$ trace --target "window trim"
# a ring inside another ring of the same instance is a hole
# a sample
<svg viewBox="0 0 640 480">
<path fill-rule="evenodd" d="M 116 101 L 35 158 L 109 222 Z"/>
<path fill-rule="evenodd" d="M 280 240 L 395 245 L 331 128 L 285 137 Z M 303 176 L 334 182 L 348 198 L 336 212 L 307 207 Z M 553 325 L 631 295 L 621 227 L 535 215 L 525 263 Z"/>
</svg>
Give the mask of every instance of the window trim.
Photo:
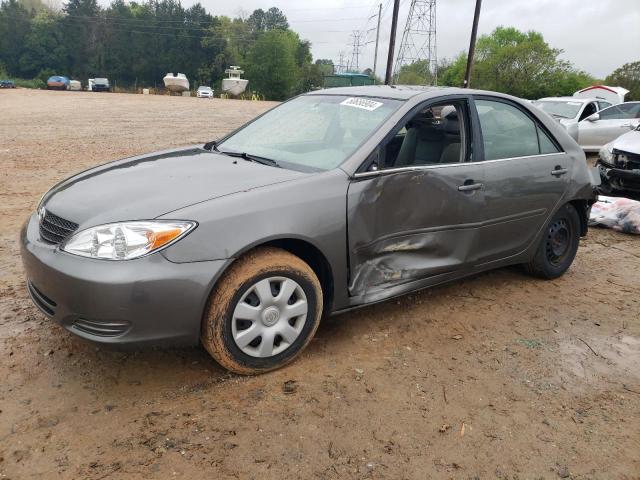
<svg viewBox="0 0 640 480">
<path fill-rule="evenodd" d="M 479 94 L 471 96 L 472 109 L 475 114 L 473 121 L 477 124 L 479 132 L 479 142 L 480 156 L 482 159 L 474 163 L 486 162 L 490 162 L 504 159 L 495 159 L 485 160 L 484 141 L 480 120 L 475 101 L 480 100 L 492 101 L 506 104 L 520 111 L 531 120 L 536 128 L 536 137 L 538 141 L 538 149 L 541 150 L 538 130 L 542 130 L 556 147 L 558 152 L 544 154 L 540 153 L 532 155 L 524 155 L 516 157 L 508 157 L 503 160 L 510 160 L 520 158 L 532 158 L 541 156 L 556 155 L 562 154 L 566 152 L 560 143 L 544 124 L 530 111 L 522 105 L 505 98 Z"/>
<path fill-rule="evenodd" d="M 526 158 L 533 158 L 553 156 L 563 155 L 567 155 L 567 153 L 563 151 L 561 152 L 551 153 L 517 157 L 511 157 L 500 159 L 484 160 L 476 162 L 463 162 L 447 164 L 441 164 L 425 165 L 406 167 L 400 167 L 391 169 L 370 171 L 357 172 L 351 177 L 355 179 L 362 179 L 385 175 L 411 171 L 418 171 L 431 169 L 455 167 L 467 166 L 471 166 L 479 164 L 493 163 L 506 161 L 519 160 Z"/>
<path fill-rule="evenodd" d="M 472 96 L 468 94 L 453 94 L 427 99 L 417 104 L 401 117 L 399 121 L 390 129 L 367 156 L 353 174 L 351 178 L 361 178 L 374 176 L 386 172 L 393 171 L 395 172 L 415 170 L 422 166 L 413 166 L 381 169 L 370 171 L 368 170 L 373 163 L 380 159 L 381 146 L 386 144 L 394 138 L 398 131 L 402 129 L 411 118 L 417 114 L 420 110 L 436 105 L 449 102 L 457 102 L 465 104 L 468 119 L 463 123 L 466 129 L 465 136 L 467 138 L 465 142 L 465 158 L 460 162 L 438 165 L 434 165 L 440 167 L 445 167 L 455 165 L 463 165 L 473 163 L 472 158 L 475 154 L 478 148 L 477 137 L 478 131 L 473 116 Z"/>
</svg>

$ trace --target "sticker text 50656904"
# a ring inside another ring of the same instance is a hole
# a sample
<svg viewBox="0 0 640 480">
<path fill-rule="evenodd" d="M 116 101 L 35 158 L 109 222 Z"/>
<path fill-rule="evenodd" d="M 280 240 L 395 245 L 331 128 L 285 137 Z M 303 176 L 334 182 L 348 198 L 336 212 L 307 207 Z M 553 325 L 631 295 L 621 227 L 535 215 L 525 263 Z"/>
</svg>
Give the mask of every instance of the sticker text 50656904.
<svg viewBox="0 0 640 480">
<path fill-rule="evenodd" d="M 341 102 L 341 105 L 349 106 L 366 110 L 372 111 L 378 108 L 383 105 L 383 103 L 366 98 L 351 97 Z"/>
</svg>

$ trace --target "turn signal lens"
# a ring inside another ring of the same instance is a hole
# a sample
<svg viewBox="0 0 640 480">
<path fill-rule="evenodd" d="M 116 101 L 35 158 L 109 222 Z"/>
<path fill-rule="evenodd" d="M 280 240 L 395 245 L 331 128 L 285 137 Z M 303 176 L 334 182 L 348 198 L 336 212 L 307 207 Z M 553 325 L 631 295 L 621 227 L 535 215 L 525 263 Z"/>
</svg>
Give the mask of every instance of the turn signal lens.
<svg viewBox="0 0 640 480">
<path fill-rule="evenodd" d="M 74 235 L 61 247 L 63 251 L 76 255 L 98 259 L 115 260 L 127 260 L 137 258 L 151 253 L 176 241 L 196 226 L 196 222 L 186 221 L 170 221 L 158 220 L 156 221 L 136 221 L 121 223 L 113 223 L 89 228 Z"/>
</svg>

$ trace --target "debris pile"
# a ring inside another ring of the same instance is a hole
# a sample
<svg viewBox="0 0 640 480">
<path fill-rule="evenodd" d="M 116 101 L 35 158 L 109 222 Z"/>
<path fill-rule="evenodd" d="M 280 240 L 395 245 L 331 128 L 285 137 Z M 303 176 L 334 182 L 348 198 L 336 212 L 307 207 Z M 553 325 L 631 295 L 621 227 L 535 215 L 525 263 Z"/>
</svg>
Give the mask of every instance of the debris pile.
<svg viewBox="0 0 640 480">
<path fill-rule="evenodd" d="M 640 201 L 624 198 L 604 196 L 600 195 L 597 202 L 592 207 L 589 220 L 589 226 L 600 226 L 610 228 L 625 233 L 640 234 Z"/>
</svg>

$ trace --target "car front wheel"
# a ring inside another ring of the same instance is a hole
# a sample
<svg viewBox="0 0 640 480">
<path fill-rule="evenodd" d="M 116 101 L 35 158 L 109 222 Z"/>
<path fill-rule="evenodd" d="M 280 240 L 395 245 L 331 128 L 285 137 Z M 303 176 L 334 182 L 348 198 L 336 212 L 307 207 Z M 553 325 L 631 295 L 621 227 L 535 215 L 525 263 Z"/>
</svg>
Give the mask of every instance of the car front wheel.
<svg viewBox="0 0 640 480">
<path fill-rule="evenodd" d="M 249 375 L 261 373 L 282 367 L 293 360 L 310 342 L 320 322 L 323 303 L 322 289 L 314 271 L 298 257 L 286 251 L 270 247 L 255 249 L 239 259 L 229 267 L 212 292 L 202 325 L 201 340 L 205 348 L 220 365 L 235 373 Z"/>
<path fill-rule="evenodd" d="M 528 273 L 539 278 L 552 279 L 559 277 L 565 273 L 571 265 L 577 252 L 580 238 L 580 219 L 574 206 L 570 204 L 565 204 L 555 214 L 547 225 L 534 256 L 525 266 Z"/>
</svg>

